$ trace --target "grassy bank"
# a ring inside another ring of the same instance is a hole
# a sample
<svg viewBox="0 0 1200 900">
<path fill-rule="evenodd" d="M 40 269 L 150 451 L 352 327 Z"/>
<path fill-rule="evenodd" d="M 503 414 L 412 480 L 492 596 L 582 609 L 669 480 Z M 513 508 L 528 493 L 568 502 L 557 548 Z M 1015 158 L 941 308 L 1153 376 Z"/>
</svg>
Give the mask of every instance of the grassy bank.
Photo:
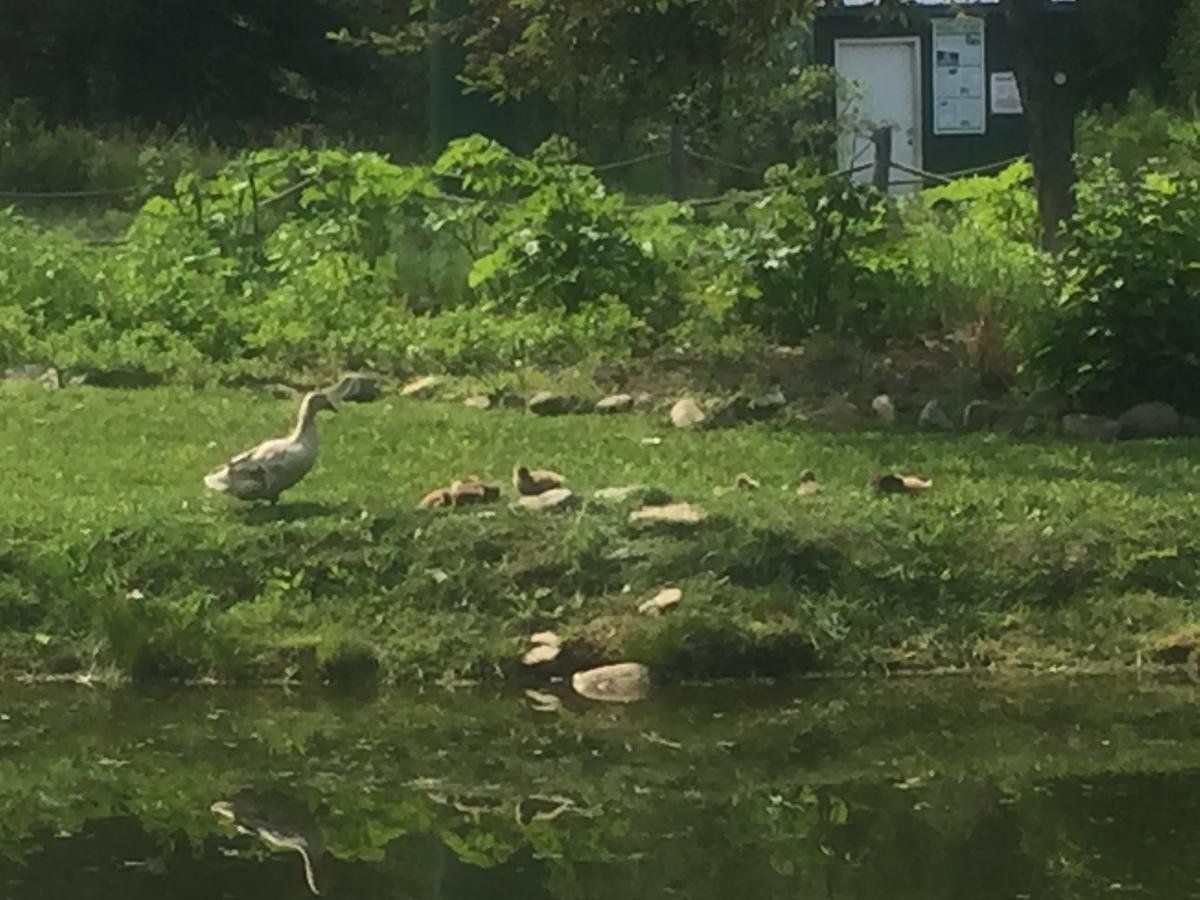
<svg viewBox="0 0 1200 900">
<path fill-rule="evenodd" d="M 1176 638 L 1186 643 L 1200 595 L 1200 515 L 1196 441 L 1115 444 L 1019 443 L 996 436 L 950 437 L 881 433 L 827 434 L 764 424 L 696 434 L 672 431 L 661 416 L 535 418 L 521 411 L 486 411 L 389 397 L 322 420 L 322 452 L 316 470 L 276 508 L 242 506 L 204 491 L 200 477 L 229 454 L 288 428 L 294 404 L 236 391 L 43 389 L 30 384 L 4 384 L 0 428 L 0 658 L 8 674 L 81 670 L 146 678 L 214 676 L 223 679 L 375 676 L 389 681 L 527 675 L 518 662 L 528 634 L 551 626 L 567 640 L 560 668 L 630 658 L 646 661 L 667 676 L 710 676 L 903 666 L 1129 665 Z M 627 522 L 628 507 L 589 501 L 569 515 L 511 509 L 507 475 L 516 461 L 561 470 L 582 497 L 605 486 L 640 482 L 705 506 L 710 518 L 690 531 L 637 530 Z M 469 473 L 505 482 L 505 502 L 485 510 L 416 511 L 423 493 Z M 870 475 L 893 469 L 932 476 L 935 488 L 921 496 L 875 496 L 866 487 Z M 683 588 L 683 602 L 665 617 L 639 616 L 636 605 L 667 584 Z M 714 493 L 743 470 L 763 483 L 759 492 Z M 810 497 L 794 492 L 803 468 L 815 469 L 823 489 Z"/>
</svg>

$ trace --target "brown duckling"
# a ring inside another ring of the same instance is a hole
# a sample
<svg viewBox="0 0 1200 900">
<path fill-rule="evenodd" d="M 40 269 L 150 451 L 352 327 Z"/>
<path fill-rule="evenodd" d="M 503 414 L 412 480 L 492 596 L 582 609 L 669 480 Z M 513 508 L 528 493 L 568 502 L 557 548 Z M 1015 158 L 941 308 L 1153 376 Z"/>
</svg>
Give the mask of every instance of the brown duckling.
<svg viewBox="0 0 1200 900">
<path fill-rule="evenodd" d="M 871 481 L 871 488 L 880 493 L 911 493 L 926 490 L 932 487 L 932 480 L 922 478 L 916 475 L 906 475 L 895 473 L 889 473 L 874 476 Z"/>
</svg>

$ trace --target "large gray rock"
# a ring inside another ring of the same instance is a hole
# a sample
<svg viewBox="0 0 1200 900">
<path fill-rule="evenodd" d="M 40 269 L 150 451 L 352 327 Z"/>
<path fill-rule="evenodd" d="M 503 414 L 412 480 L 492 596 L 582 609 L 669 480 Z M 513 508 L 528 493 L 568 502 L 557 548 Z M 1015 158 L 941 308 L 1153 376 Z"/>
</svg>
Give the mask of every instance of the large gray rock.
<svg viewBox="0 0 1200 900">
<path fill-rule="evenodd" d="M 335 401 L 350 402 L 367 402 L 377 399 L 381 392 L 381 379 L 376 375 L 369 373 L 349 373 L 344 375 L 329 392 Z"/>
<path fill-rule="evenodd" d="M 893 402 L 888 394 L 880 394 L 875 397 L 872 402 L 872 410 L 879 421 L 888 426 L 895 424 L 896 412 Z"/>
<path fill-rule="evenodd" d="M 1084 440 L 1112 440 L 1117 437 L 1119 430 L 1118 423 L 1114 420 L 1104 416 L 1085 414 L 1068 414 L 1060 419 L 1060 431 L 1063 436 L 1070 438 Z"/>
<path fill-rule="evenodd" d="M 564 510 L 574 508 L 578 503 L 578 497 L 568 488 L 555 488 L 533 496 L 521 496 L 518 501 L 521 506 L 527 509 L 539 511 Z"/>
<path fill-rule="evenodd" d="M 549 391 L 540 391 L 533 395 L 529 400 L 527 405 L 530 412 L 536 415 L 547 416 L 563 415 L 570 412 L 573 404 L 571 399 L 564 395 Z"/>
<path fill-rule="evenodd" d="M 671 423 L 676 427 L 685 429 L 698 427 L 706 420 L 707 416 L 694 399 L 687 397 L 681 399 L 675 403 L 670 412 Z"/>
<path fill-rule="evenodd" d="M 648 505 L 630 513 L 629 520 L 631 524 L 650 525 L 657 524 L 694 526 L 703 522 L 708 514 L 701 508 L 685 502 L 660 505 Z"/>
<path fill-rule="evenodd" d="M 973 400 L 967 404 L 963 411 L 963 429 L 967 431 L 977 431 L 992 427 L 997 421 L 998 413 L 994 406 L 989 402 L 981 400 Z"/>
<path fill-rule="evenodd" d="M 411 381 L 402 387 L 400 393 L 404 397 L 422 400 L 431 398 L 444 383 L 444 379 L 435 375 L 430 375 Z"/>
<path fill-rule="evenodd" d="M 54 367 L 49 367 L 38 365 L 26 365 L 6 369 L 4 376 L 6 380 L 37 382 L 49 390 L 58 390 L 61 386 L 60 372 Z"/>
<path fill-rule="evenodd" d="M 1125 412 L 1117 419 L 1118 433 L 1119 438 L 1154 438 L 1175 436 L 1181 430 L 1181 416 L 1170 404 L 1163 402 L 1149 402 L 1136 405 Z"/>
<path fill-rule="evenodd" d="M 620 663 L 574 673 L 571 680 L 572 686 L 576 693 L 585 698 L 598 701 L 628 703 L 644 699 L 650 694 L 652 685 L 649 668 L 639 663 Z"/>
<path fill-rule="evenodd" d="M 626 412 L 633 408 L 634 404 L 634 398 L 631 394 L 625 393 L 620 393 L 605 397 L 598 401 L 595 406 L 595 412 L 602 414 L 610 414 Z"/>
<path fill-rule="evenodd" d="M 937 400 L 931 400 L 922 408 L 918 421 L 918 427 L 924 431 L 951 432 L 954 427 L 952 421 Z"/>
<path fill-rule="evenodd" d="M 821 428 L 836 431 L 850 430 L 862 427 L 867 423 L 866 417 L 853 403 L 843 396 L 835 396 L 809 415 L 809 421 Z"/>
</svg>

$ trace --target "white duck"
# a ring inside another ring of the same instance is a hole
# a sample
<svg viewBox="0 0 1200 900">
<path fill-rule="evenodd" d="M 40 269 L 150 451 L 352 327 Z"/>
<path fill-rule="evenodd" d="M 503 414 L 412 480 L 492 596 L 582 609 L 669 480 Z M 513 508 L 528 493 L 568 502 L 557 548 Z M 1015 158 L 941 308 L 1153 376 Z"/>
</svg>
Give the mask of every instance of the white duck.
<svg viewBox="0 0 1200 900">
<path fill-rule="evenodd" d="M 299 482 L 313 466 L 317 455 L 318 443 L 315 420 L 319 411 L 326 409 L 336 412 L 336 407 L 328 395 L 322 392 L 310 392 L 302 399 L 295 428 L 286 437 L 268 440 L 234 457 L 204 478 L 204 484 L 211 489 L 227 493 L 241 500 L 269 500 L 273 505 L 282 492 Z"/>
</svg>

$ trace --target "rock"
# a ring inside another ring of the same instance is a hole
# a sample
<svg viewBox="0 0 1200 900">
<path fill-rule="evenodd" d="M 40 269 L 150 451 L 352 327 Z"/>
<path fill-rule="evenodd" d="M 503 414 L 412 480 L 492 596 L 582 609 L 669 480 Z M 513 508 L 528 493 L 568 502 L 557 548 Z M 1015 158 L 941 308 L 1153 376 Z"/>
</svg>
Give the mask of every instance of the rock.
<svg viewBox="0 0 1200 900">
<path fill-rule="evenodd" d="M 889 426 L 894 424 L 896 416 L 895 408 L 889 395 L 885 394 L 880 394 L 874 398 L 871 405 L 873 411 L 878 419 L 884 424 Z"/>
<path fill-rule="evenodd" d="M 527 509 L 540 511 L 563 510 L 572 508 L 578 504 L 578 497 L 568 488 L 557 488 L 532 496 L 521 496 L 518 501 L 521 506 Z"/>
<path fill-rule="evenodd" d="M 1180 432 L 1181 418 L 1179 414 L 1170 404 L 1163 402 L 1148 402 L 1139 404 L 1127 410 L 1117 419 L 1118 435 L 1121 439 L 1138 438 L 1157 438 L 1174 436 Z"/>
<path fill-rule="evenodd" d="M 995 423 L 998 413 L 994 406 L 986 401 L 980 400 L 973 400 L 967 404 L 963 412 L 963 428 L 967 431 L 977 431 L 989 428 Z"/>
<path fill-rule="evenodd" d="M 638 613 L 650 615 L 659 615 L 678 604 L 682 598 L 682 591 L 678 588 L 673 587 L 662 590 L 652 598 L 641 603 L 638 608 Z"/>
<path fill-rule="evenodd" d="M 532 709 L 539 712 L 557 712 L 561 710 L 563 706 L 562 700 L 554 694 L 549 693 L 532 689 L 527 689 L 523 692 L 529 701 Z"/>
<path fill-rule="evenodd" d="M 596 403 L 595 408 L 596 412 L 602 414 L 610 414 L 626 412 L 632 409 L 634 405 L 634 398 L 631 394 L 623 393 L 611 395 L 603 398 Z"/>
<path fill-rule="evenodd" d="M 381 392 L 381 380 L 378 376 L 368 373 L 349 373 L 344 375 L 329 392 L 335 401 L 352 402 L 369 402 L 378 398 Z"/>
<path fill-rule="evenodd" d="M 548 391 L 540 391 L 533 395 L 529 400 L 527 405 L 530 412 L 536 415 L 546 416 L 561 415 L 569 412 L 573 404 L 570 398 L 564 395 Z"/>
<path fill-rule="evenodd" d="M 700 425 L 706 420 L 707 416 L 694 399 L 687 397 L 676 402 L 670 412 L 670 418 L 673 425 L 678 428 L 694 428 Z"/>
<path fill-rule="evenodd" d="M 711 399 L 707 402 L 705 411 L 710 425 L 723 428 L 731 427 L 751 421 L 756 417 L 752 407 L 752 401 L 743 394 L 736 394 L 728 398 L 717 398 Z"/>
<path fill-rule="evenodd" d="M 812 423 L 822 428 L 835 431 L 851 430 L 864 426 L 866 422 L 864 415 L 853 403 L 843 396 L 835 396 L 828 401 L 820 408 L 810 414 L 809 419 Z"/>
<path fill-rule="evenodd" d="M 430 399 L 444 383 L 444 379 L 434 374 L 416 379 L 403 386 L 400 392 L 401 396 L 411 399 L 418 400 Z"/>
<path fill-rule="evenodd" d="M 48 390 L 57 390 L 61 388 L 62 384 L 59 371 L 55 367 L 25 366 L 18 369 L 9 369 L 6 373 L 6 378 L 13 380 L 27 380 L 37 382 Z"/>
<path fill-rule="evenodd" d="M 1045 426 L 1043 420 L 1036 415 L 1020 410 L 997 410 L 994 418 L 988 427 L 996 431 L 1016 436 L 1023 437 L 1034 435 L 1044 430 Z"/>
<path fill-rule="evenodd" d="M 749 402 L 749 412 L 754 419 L 764 419 L 773 417 L 787 406 L 787 400 L 781 388 L 776 385 L 765 393 L 753 398 Z"/>
<path fill-rule="evenodd" d="M 924 431 L 933 431 L 948 432 L 953 430 L 953 423 L 949 417 L 942 408 L 939 402 L 931 399 L 922 409 L 918 419 L 918 427 Z"/>
<path fill-rule="evenodd" d="M 162 376 L 139 369 L 119 369 L 89 371 L 82 373 L 72 379 L 72 383 L 96 387 L 121 389 L 142 388 L 153 386 L 162 383 Z"/>
<path fill-rule="evenodd" d="M 492 407 L 492 400 L 489 396 L 480 394 L 475 394 L 467 397 L 464 401 L 465 406 L 476 409 L 486 410 Z"/>
<path fill-rule="evenodd" d="M 645 506 L 630 513 L 629 520 L 631 524 L 659 524 L 682 525 L 698 525 L 706 519 L 707 513 L 700 508 L 688 503 L 675 503 L 671 504 Z"/>
<path fill-rule="evenodd" d="M 599 489 L 594 492 L 594 498 L 603 502 L 622 503 L 639 498 L 647 493 L 649 487 L 642 485 L 626 485 Z"/>
<path fill-rule="evenodd" d="M 1085 414 L 1069 414 L 1062 417 L 1060 424 L 1060 431 L 1063 436 L 1074 439 L 1093 440 L 1113 440 L 1118 436 L 1119 424 L 1114 420 L 1104 416 Z"/>
<path fill-rule="evenodd" d="M 1036 390 L 1030 395 L 1025 403 L 1025 407 L 1029 414 L 1042 418 L 1053 419 L 1059 419 L 1069 411 L 1070 405 L 1068 398 L 1061 392 L 1052 388 Z"/>
<path fill-rule="evenodd" d="M 574 673 L 571 680 L 572 688 L 582 697 L 596 701 L 628 703 L 645 699 L 650 694 L 651 688 L 650 670 L 640 663 L 620 663 Z"/>
<path fill-rule="evenodd" d="M 523 665 L 528 666 L 535 666 L 545 664 L 553 661 L 559 656 L 561 649 L 560 645 L 542 644 L 536 644 L 526 651 L 522 658 Z"/>
</svg>

